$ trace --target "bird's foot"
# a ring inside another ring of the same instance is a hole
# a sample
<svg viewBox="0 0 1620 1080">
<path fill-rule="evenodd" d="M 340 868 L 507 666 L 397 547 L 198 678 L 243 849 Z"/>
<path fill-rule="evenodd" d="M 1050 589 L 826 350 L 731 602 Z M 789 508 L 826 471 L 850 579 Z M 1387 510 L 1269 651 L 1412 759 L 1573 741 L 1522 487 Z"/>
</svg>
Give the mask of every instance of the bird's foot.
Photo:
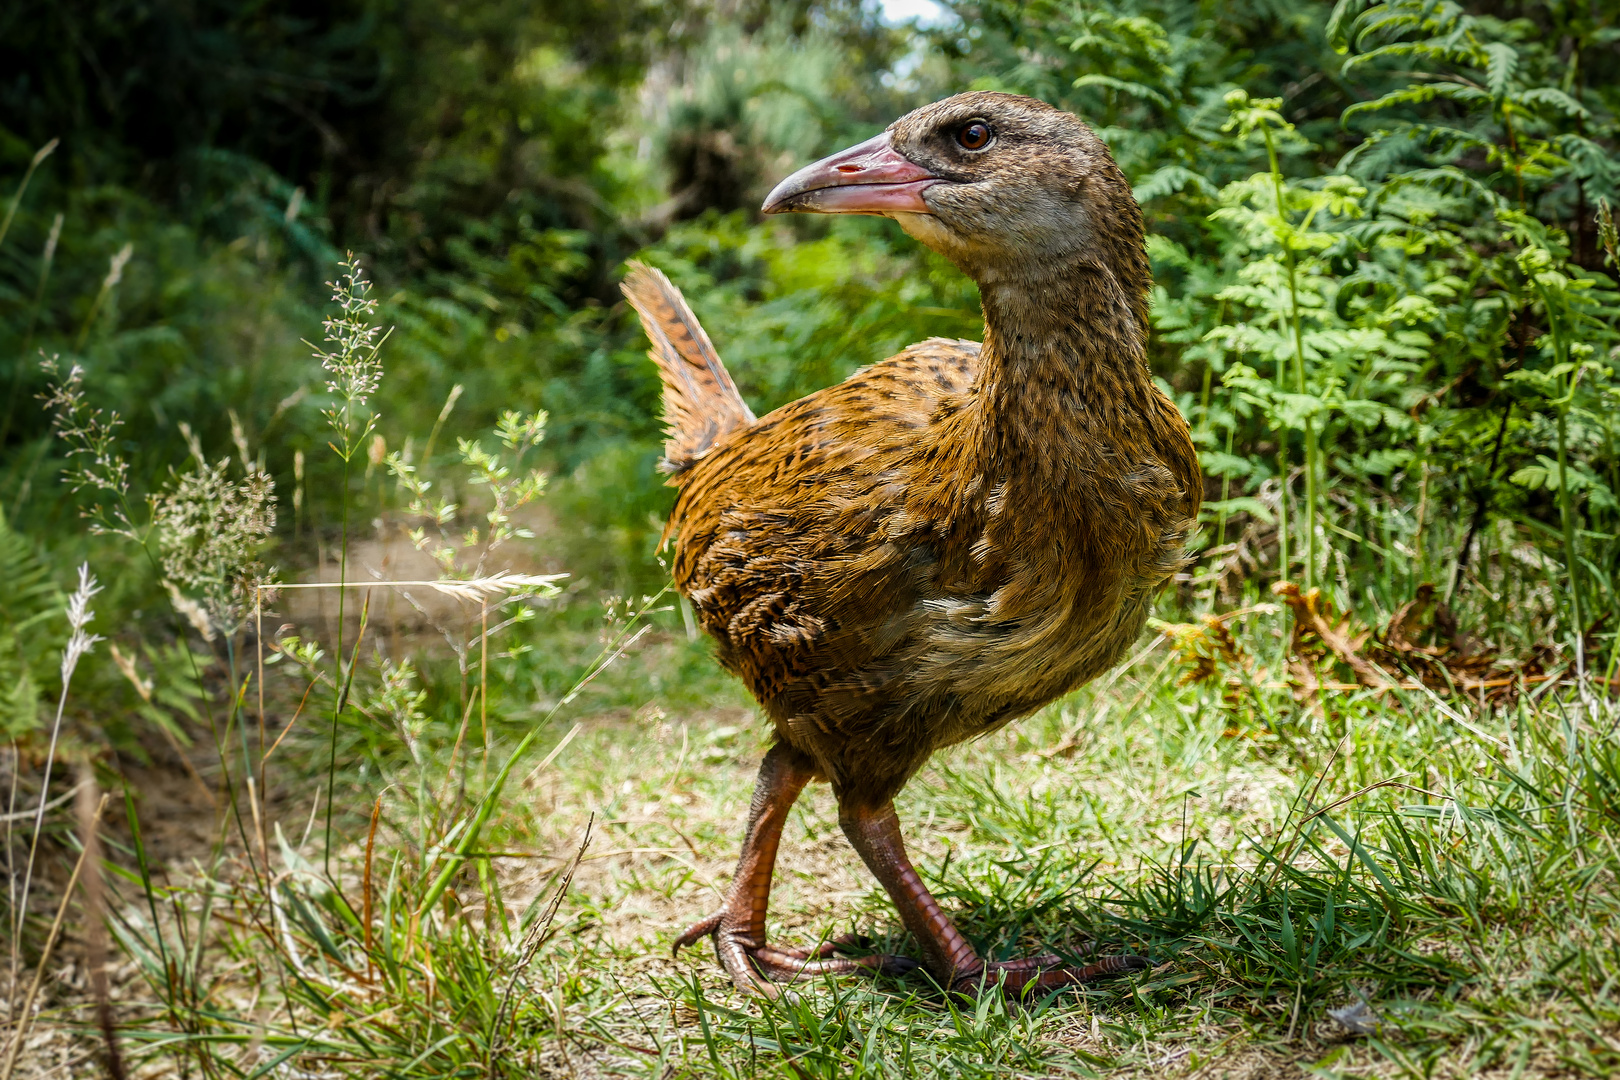
<svg viewBox="0 0 1620 1080">
<path fill-rule="evenodd" d="M 1147 958 L 1130 954 L 1105 956 L 1079 966 L 1065 965 L 1062 959 L 1053 953 L 1007 961 L 990 961 L 973 970 L 959 972 L 952 982 L 952 994 L 970 997 L 976 996 L 985 988 L 993 988 L 999 983 L 1004 993 L 1011 999 L 1025 999 L 1069 986 L 1090 983 L 1147 969 L 1153 966 Z"/>
<path fill-rule="evenodd" d="M 705 936 L 713 938 L 718 959 L 739 989 L 772 997 L 778 996 L 777 983 L 787 983 L 823 975 L 841 975 L 858 973 L 900 975 L 919 967 L 918 961 L 891 953 L 852 957 L 835 955 L 842 949 L 865 947 L 870 941 L 857 935 L 841 935 L 808 949 L 771 945 L 757 936 L 727 925 L 727 911 L 723 910 L 692 925 L 675 940 L 674 953 Z"/>
</svg>

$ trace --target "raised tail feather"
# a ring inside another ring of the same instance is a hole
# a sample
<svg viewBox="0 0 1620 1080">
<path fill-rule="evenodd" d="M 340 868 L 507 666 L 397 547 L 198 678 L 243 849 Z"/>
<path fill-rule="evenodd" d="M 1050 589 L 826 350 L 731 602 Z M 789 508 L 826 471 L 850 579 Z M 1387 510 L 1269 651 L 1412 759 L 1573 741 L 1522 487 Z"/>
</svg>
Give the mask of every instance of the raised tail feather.
<svg viewBox="0 0 1620 1080">
<path fill-rule="evenodd" d="M 677 475 L 690 467 L 726 434 L 756 421 L 700 324 L 677 289 L 661 271 L 633 260 L 620 289 L 637 312 L 652 346 L 648 354 L 657 367 L 663 384 L 663 410 L 666 432 L 664 470 Z"/>
</svg>

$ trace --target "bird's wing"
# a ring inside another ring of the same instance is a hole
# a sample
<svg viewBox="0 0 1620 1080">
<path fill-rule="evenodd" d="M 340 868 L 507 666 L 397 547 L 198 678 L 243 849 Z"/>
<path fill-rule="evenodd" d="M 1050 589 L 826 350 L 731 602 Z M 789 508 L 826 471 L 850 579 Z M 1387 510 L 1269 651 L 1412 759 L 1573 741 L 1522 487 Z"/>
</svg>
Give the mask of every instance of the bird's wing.
<svg viewBox="0 0 1620 1080">
<path fill-rule="evenodd" d="M 652 346 L 648 354 L 657 367 L 663 384 L 664 419 L 666 427 L 665 469 L 677 476 L 687 470 L 725 435 L 756 422 L 710 340 L 678 290 L 660 270 L 633 260 L 620 288 L 639 316 Z"/>
<path fill-rule="evenodd" d="M 889 526 L 906 511 L 905 478 L 929 447 L 949 442 L 939 431 L 970 388 L 977 371 L 979 344 L 933 338 L 855 374 L 850 379 L 784 406 L 721 442 L 691 469 L 672 514 L 669 531 L 677 537 L 674 575 L 707 630 L 719 640 L 721 660 L 744 678 L 767 707 L 819 691 L 810 683 L 841 672 L 853 675 L 888 646 L 882 626 L 866 624 L 908 606 L 928 571 L 905 546 L 893 543 Z"/>
</svg>

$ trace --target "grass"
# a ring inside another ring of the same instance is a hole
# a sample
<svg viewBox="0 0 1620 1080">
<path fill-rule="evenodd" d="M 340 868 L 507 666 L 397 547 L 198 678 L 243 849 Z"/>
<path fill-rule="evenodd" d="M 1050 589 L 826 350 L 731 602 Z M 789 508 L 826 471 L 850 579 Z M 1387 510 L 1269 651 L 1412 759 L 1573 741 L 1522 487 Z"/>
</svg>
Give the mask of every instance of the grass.
<svg viewBox="0 0 1620 1080">
<path fill-rule="evenodd" d="M 947 1000 L 925 975 L 812 982 L 778 1003 L 740 998 L 703 944 L 672 958 L 673 937 L 717 904 L 733 863 L 765 731 L 755 708 L 664 594 L 599 602 L 588 585 L 561 586 L 513 547 L 491 560 L 491 547 L 528 533 L 541 480 L 517 467 L 544 419 L 510 416 L 501 439 L 510 458 L 462 445 L 461 509 L 434 501 L 457 474 L 391 462 L 410 500 L 391 520 L 435 524 L 406 545 L 366 545 L 279 598 L 273 617 L 229 594 L 205 594 L 180 611 L 215 633 L 179 658 L 124 642 L 130 680 L 147 700 L 190 700 L 196 746 L 156 751 L 165 765 L 126 775 L 123 820 L 102 819 L 107 900 L 78 910 L 79 942 L 59 945 L 60 963 L 83 963 L 83 928 L 106 918 L 119 956 L 113 1036 L 96 1024 L 97 995 L 55 985 L 20 1057 L 24 1065 L 91 1061 L 114 1038 L 138 1075 L 219 1077 L 766 1076 L 1048 1076 L 1126 1074 L 1383 1076 L 1600 1074 L 1620 1068 L 1616 878 L 1620 868 L 1620 706 L 1582 682 L 1539 675 L 1476 699 L 1395 677 L 1358 690 L 1333 652 L 1294 635 L 1294 609 L 1243 591 L 1220 635 L 1169 624 L 1118 672 L 998 734 L 939 755 L 898 800 L 909 843 L 925 876 L 980 952 L 993 957 L 1118 945 L 1156 961 L 1144 975 L 1021 1003 Z M 801 945 L 854 929 L 883 951 L 914 952 L 887 901 L 844 842 L 828 790 L 810 790 L 791 816 L 773 895 L 772 934 Z M 1513 539 L 1503 527 L 1494 560 L 1481 559 L 1463 617 L 1487 618 L 1490 589 L 1509 596 Z M 1381 606 L 1398 605 L 1417 566 L 1385 571 Z M 53 848 L 65 867 L 88 835 L 84 822 Z M 1356 634 L 1307 604 L 1341 651 Z M 1421 655 L 1385 640 L 1381 664 Z M 1568 667 L 1554 648 L 1537 660 L 1554 676 Z M 496 528 L 481 532 L 455 524 L 479 512 Z M 1167 596 L 1166 615 L 1209 602 Z M 335 590 L 359 593 L 344 608 L 318 599 Z M 1194 587 L 1231 587 L 1219 566 Z M 29 913 L 66 911 L 59 892 Z M 345 642 L 340 665 L 322 643 Z"/>
<path fill-rule="evenodd" d="M 1023 1002 L 948 1000 L 926 976 L 811 982 L 777 1003 L 739 997 L 704 944 L 673 958 L 674 936 L 718 904 L 735 856 L 765 732 L 755 707 L 714 662 L 669 594 L 603 599 L 515 541 L 569 539 L 538 507 L 546 479 L 524 461 L 544 435 L 545 414 L 505 414 L 492 451 L 462 438 L 453 460 L 416 461 L 373 440 L 366 461 L 398 486 L 377 508 L 378 541 L 339 541 L 263 611 L 264 572 L 252 561 L 273 526 L 274 483 L 239 445 L 241 466 L 197 460 L 137 512 L 114 436 L 119 419 L 90 408 L 74 368 L 51 401 L 61 434 L 83 459 L 75 481 L 103 497 L 102 527 L 145 551 L 190 629 L 178 644 L 126 629 L 118 662 L 152 724 L 154 768 L 117 763 L 125 813 L 42 835 L 42 887 L 100 840 L 111 857 L 85 860 L 87 891 L 43 887 L 11 906 L 25 947 L 56 913 L 77 913 L 28 1041 L 15 1042 L 24 1075 L 56 1075 L 102 1056 L 109 1074 L 188 1077 L 883 1076 L 1257 1075 L 1530 1077 L 1620 1071 L 1616 878 L 1620 870 L 1620 705 L 1571 673 L 1567 647 L 1538 645 L 1531 667 L 1415 645 L 1418 623 L 1366 642 L 1310 597 L 1274 604 L 1217 552 L 1163 614 L 1222 620 L 1172 626 L 1108 678 L 987 739 L 938 755 L 897 800 L 920 871 L 985 956 L 1120 946 L 1156 961 L 1143 975 Z M 841 837 L 829 791 L 811 790 L 791 815 L 773 893 L 772 934 L 803 945 L 854 929 L 883 951 L 915 952 L 892 909 Z M 1498 521 L 1458 610 L 1490 642 L 1546 639 L 1559 598 L 1522 530 Z M 1390 626 L 1461 530 L 1394 509 L 1379 518 L 1388 551 L 1432 554 L 1338 566 L 1330 592 Z M 364 401 L 382 376 L 359 266 L 351 261 L 333 296 L 347 314 L 327 324 L 339 456 L 356 454 L 376 421 Z M 1435 684 L 1453 662 L 1497 676 L 1489 697 Z M 105 922 L 118 957 L 110 993 L 93 960 Z M 1252 518 L 1231 553 L 1270 543 Z M 94 646 L 81 602 L 77 660 Z M 74 749 L 82 777 L 95 767 L 91 750 Z"/>
<path fill-rule="evenodd" d="M 1115 941 L 1158 961 L 1149 974 L 1021 1005 L 950 1003 L 925 978 L 825 980 L 777 1004 L 742 999 L 723 979 L 706 943 L 671 959 L 673 935 L 713 907 L 728 876 L 762 743 L 754 712 L 665 611 L 647 616 L 658 625 L 541 732 L 447 892 L 423 911 L 424 889 L 525 721 L 499 720 L 489 765 L 472 754 L 451 767 L 457 725 L 444 716 L 423 729 L 420 786 L 395 747 L 340 775 L 335 877 L 320 874 L 321 730 L 289 737 L 303 779 L 282 778 L 266 875 L 239 845 L 187 874 L 176 862 L 153 882 L 148 910 L 138 880 L 123 882 L 117 933 L 146 980 L 124 989 L 125 1050 L 159 1074 L 400 1076 L 1042 1076 L 1144 1072 L 1419 1076 L 1603 1074 L 1620 1066 L 1615 833 L 1620 830 L 1620 711 L 1565 687 L 1484 711 L 1422 697 L 1409 705 L 1365 691 L 1326 695 L 1318 712 L 1299 709 L 1284 690 L 1256 692 L 1273 723 L 1244 726 L 1217 685 L 1187 683 L 1161 646 L 1108 687 L 1082 692 L 997 735 L 940 756 L 905 791 L 899 805 L 918 864 L 979 949 L 997 956 Z M 883 948 L 909 948 L 895 915 L 842 839 L 828 790 L 812 789 L 790 818 L 773 903 L 772 934 L 800 945 L 854 928 Z M 536 652 L 583 658 L 598 647 L 574 615 L 534 630 Z M 1281 647 L 1283 615 L 1252 618 L 1248 645 Z M 198 962 L 163 965 L 163 945 Z"/>
</svg>

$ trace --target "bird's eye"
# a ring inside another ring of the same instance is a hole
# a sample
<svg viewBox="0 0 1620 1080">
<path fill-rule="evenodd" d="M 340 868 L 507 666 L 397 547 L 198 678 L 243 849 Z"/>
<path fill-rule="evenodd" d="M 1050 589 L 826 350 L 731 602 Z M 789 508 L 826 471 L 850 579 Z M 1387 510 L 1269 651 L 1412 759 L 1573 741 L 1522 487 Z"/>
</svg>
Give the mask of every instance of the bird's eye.
<svg viewBox="0 0 1620 1080">
<path fill-rule="evenodd" d="M 992 133 L 988 125 L 981 121 L 974 121 L 965 125 L 957 132 L 956 140 L 961 147 L 970 151 L 983 149 L 991 141 Z"/>
</svg>

